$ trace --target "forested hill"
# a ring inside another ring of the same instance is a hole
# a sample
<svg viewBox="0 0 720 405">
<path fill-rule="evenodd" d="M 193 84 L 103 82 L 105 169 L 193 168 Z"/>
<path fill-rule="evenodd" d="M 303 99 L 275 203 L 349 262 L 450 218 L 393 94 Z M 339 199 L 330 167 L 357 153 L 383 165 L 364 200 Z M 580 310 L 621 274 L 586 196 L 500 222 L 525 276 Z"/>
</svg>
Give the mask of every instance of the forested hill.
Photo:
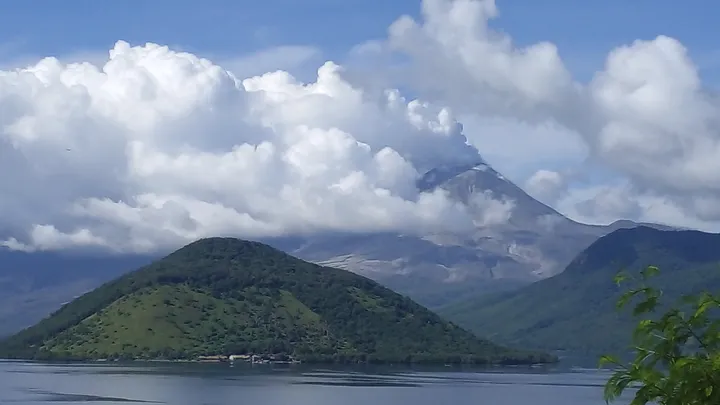
<svg viewBox="0 0 720 405">
<path fill-rule="evenodd" d="M 629 339 L 637 321 L 627 312 L 617 312 L 616 303 L 626 286 L 616 286 L 613 278 L 621 270 L 636 274 L 649 265 L 658 266 L 661 273 L 650 282 L 664 291 L 663 300 L 666 304 L 674 304 L 684 295 L 705 291 L 720 292 L 720 235 L 695 231 L 664 231 L 646 227 L 632 229 L 621 229 L 599 239 L 578 256 L 561 274 L 512 292 L 468 301 L 442 309 L 439 313 L 482 336 L 508 344 L 547 349 L 563 349 L 596 353 L 611 350 L 625 350 L 630 343 Z"/>
<path fill-rule="evenodd" d="M 38 324 L 19 333 L 0 343 L 0 357 L 21 358 L 72 358 L 83 359 L 116 358 L 130 359 L 191 358 L 204 355 L 252 354 L 288 354 L 305 361 L 326 361 L 524 363 L 551 361 L 551 356 L 511 350 L 478 338 L 412 301 L 368 279 L 349 272 L 308 263 L 263 244 L 231 238 L 208 238 L 192 243 L 162 259 L 104 285 L 74 300 Z"/>
</svg>

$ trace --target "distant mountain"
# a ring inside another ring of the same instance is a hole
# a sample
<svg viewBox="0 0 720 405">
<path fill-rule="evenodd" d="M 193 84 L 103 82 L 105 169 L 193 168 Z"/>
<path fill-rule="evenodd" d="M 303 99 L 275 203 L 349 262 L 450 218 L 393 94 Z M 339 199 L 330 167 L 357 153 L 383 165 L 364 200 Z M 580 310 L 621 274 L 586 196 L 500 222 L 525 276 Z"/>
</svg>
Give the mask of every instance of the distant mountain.
<svg viewBox="0 0 720 405">
<path fill-rule="evenodd" d="M 562 273 L 512 292 L 476 298 L 451 305 L 440 310 L 441 314 L 484 337 L 508 344 L 547 349 L 562 349 L 591 352 L 625 349 L 636 321 L 628 314 L 618 313 L 615 304 L 625 287 L 618 287 L 613 281 L 614 275 L 621 270 L 636 272 L 650 265 L 658 265 L 662 273 L 652 282 L 664 290 L 664 298 L 673 302 L 682 295 L 708 290 L 714 292 L 720 291 L 720 235 L 693 231 L 664 231 L 642 226 L 630 229 L 621 229 L 599 239 L 577 257 Z"/>
<path fill-rule="evenodd" d="M 576 223 L 531 197 L 481 160 L 476 164 L 439 167 L 428 172 L 417 181 L 418 189 L 429 190 L 439 187 L 448 191 L 451 197 L 467 203 L 476 193 L 490 193 L 494 198 L 512 200 L 516 205 L 507 223 L 484 226 L 463 234 L 428 234 L 421 237 L 391 233 L 354 234 L 346 233 L 327 233 L 310 237 L 286 237 L 269 239 L 264 242 L 302 259 L 355 272 L 377 281 L 433 309 L 484 294 L 516 289 L 558 273 L 580 252 L 601 236 L 617 229 L 638 226 L 633 221 L 619 221 L 608 226 L 595 226 Z M 151 256 L 115 256 L 103 255 L 13 252 L 0 247 L 0 337 L 35 323 L 67 301 L 138 266 L 159 258 L 162 254 Z"/>
<path fill-rule="evenodd" d="M 139 256 L 110 256 L 106 254 L 37 252 L 28 253 L 0 248 L 0 336 L 7 335 L 34 324 L 65 303 L 78 296 L 95 288 L 105 282 L 151 261 L 151 257 Z"/>
<path fill-rule="evenodd" d="M 263 244 L 231 238 L 208 238 L 193 243 L 160 260 L 108 283 L 74 300 L 40 323 L 0 343 L 0 357 L 21 358 L 102 359 L 112 358 L 135 359 L 177 358 L 190 359 L 205 355 L 256 354 L 290 355 L 304 361 L 325 361 L 523 363 L 552 360 L 547 356 L 511 350 L 477 338 L 470 333 L 448 322 L 412 301 L 368 279 L 346 271 L 323 267 L 303 261 Z"/>
<path fill-rule="evenodd" d="M 550 207 L 534 199 L 483 161 L 476 164 L 440 167 L 427 172 L 417 183 L 419 190 L 431 190 L 439 187 L 449 192 L 451 198 L 467 203 L 478 193 L 489 193 L 494 199 L 514 201 L 514 208 L 508 221 L 479 227 L 466 234 L 430 234 L 420 237 L 396 234 L 337 234 L 314 237 L 278 246 L 299 257 L 323 264 L 349 270 L 367 276 L 417 300 L 424 305 L 435 308 L 467 298 L 491 292 L 512 290 L 557 274 L 580 252 L 600 237 L 617 229 L 638 226 L 633 221 L 619 221 L 607 226 L 586 225 L 570 220 Z M 670 227 L 649 225 L 663 230 Z"/>
</svg>

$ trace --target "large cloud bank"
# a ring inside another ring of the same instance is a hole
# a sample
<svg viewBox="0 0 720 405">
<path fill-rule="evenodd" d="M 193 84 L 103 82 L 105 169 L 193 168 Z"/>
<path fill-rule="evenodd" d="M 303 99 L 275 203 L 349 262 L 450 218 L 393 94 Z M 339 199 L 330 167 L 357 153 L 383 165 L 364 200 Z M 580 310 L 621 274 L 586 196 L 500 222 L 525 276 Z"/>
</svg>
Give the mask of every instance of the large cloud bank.
<svg viewBox="0 0 720 405">
<path fill-rule="evenodd" d="M 132 47 L 121 40 L 111 51 L 103 67 L 86 64 L 64 65 L 51 57 L 23 70 L 0 72 L 0 145 L 3 195 L 0 201 L 5 226 L 12 236 L 3 243 L 14 249 L 52 249 L 70 246 L 101 246 L 119 250 L 145 251 L 206 236 L 231 234 L 252 238 L 323 231 L 397 231 L 406 233 L 464 229 L 483 218 L 484 209 L 507 210 L 508 206 L 484 200 L 469 208 L 451 201 L 441 191 L 419 194 L 414 183 L 421 172 L 439 164 L 478 161 L 478 151 L 467 144 L 460 125 L 449 110 L 415 100 L 406 100 L 395 89 L 371 95 L 343 80 L 341 67 L 329 62 L 319 68 L 315 83 L 303 84 L 281 71 L 241 80 L 207 60 L 154 44 Z"/>
<path fill-rule="evenodd" d="M 569 180 L 563 173 L 542 169 L 526 180 L 527 190 L 575 217 L 608 220 L 624 217 L 699 226 L 720 221 L 720 102 L 704 89 L 698 71 L 681 43 L 664 35 L 615 48 L 589 83 L 578 83 L 567 70 L 554 44 L 544 42 L 518 48 L 507 35 L 490 30 L 488 22 L 499 14 L 492 0 L 424 0 L 420 21 L 403 16 L 389 27 L 387 39 L 359 47 L 367 58 L 378 52 L 403 55 L 405 64 L 374 72 L 378 76 L 400 71 L 402 80 L 387 74 L 428 102 L 404 98 L 400 91 L 358 85 L 388 80 L 349 80 L 341 67 L 329 61 L 319 68 L 314 83 L 301 83 L 283 70 L 249 78 L 236 77 L 211 61 L 153 44 L 135 46 L 119 41 L 102 64 L 63 64 L 50 57 L 24 69 L 0 72 L 0 159 L 4 245 L 17 249 L 55 249 L 71 246 L 100 246 L 118 250 L 147 251 L 208 235 L 229 234 L 254 238 L 325 231 L 391 231 L 409 233 L 464 229 L 506 219 L 512 204 L 478 198 L 471 208 L 456 204 L 441 192 L 418 193 L 414 185 L 417 176 L 436 165 L 478 161 L 478 151 L 469 145 L 457 116 L 563 127 L 587 145 L 587 161 L 621 174 L 620 183 L 585 189 L 570 197 Z M 553 139 L 551 130 L 543 141 L 561 150 L 565 138 Z"/>
<path fill-rule="evenodd" d="M 400 52 L 411 59 L 402 75 L 422 94 L 428 94 L 450 106 L 460 115 L 469 114 L 489 121 L 503 119 L 513 122 L 559 124 L 579 136 L 589 149 L 588 162 L 605 166 L 625 179 L 612 187 L 613 204 L 587 201 L 573 201 L 574 205 L 561 207 L 582 217 L 608 220 L 622 216 L 703 226 L 720 221 L 720 98 L 704 87 L 698 70 L 682 43 L 667 36 L 635 41 L 612 50 L 589 83 L 580 83 L 573 79 L 553 43 L 541 42 L 525 47 L 515 46 L 509 36 L 489 29 L 488 22 L 500 14 L 494 0 L 424 0 L 420 22 L 408 17 L 399 18 L 390 28 L 388 39 L 379 47 L 388 52 Z M 558 187 L 568 182 L 557 173 L 541 170 L 528 179 L 528 184 L 541 198 L 560 198 Z M 563 151 L 566 136 L 545 136 L 542 142 Z M 590 198 L 608 199 L 608 187 L 596 187 Z"/>
</svg>

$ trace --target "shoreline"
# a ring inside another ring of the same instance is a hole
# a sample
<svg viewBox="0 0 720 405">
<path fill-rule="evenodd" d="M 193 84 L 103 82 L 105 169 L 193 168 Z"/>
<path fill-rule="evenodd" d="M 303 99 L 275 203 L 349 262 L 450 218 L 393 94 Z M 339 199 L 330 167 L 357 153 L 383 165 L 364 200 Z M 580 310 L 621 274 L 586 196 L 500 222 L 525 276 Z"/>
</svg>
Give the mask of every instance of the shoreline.
<svg viewBox="0 0 720 405">
<path fill-rule="evenodd" d="M 296 360 L 274 360 L 266 359 L 255 361 L 243 359 L 232 361 L 228 358 L 221 358 L 169 359 L 157 358 L 153 359 L 147 358 L 123 359 L 94 358 L 80 359 L 74 358 L 34 359 L 11 358 L 7 359 L 0 358 L 0 362 L 17 362 L 58 363 L 96 364 L 101 363 L 144 363 L 167 364 L 226 364 L 231 365 L 235 364 L 254 365 L 313 365 L 336 366 L 411 366 L 452 368 L 459 367 L 494 368 L 541 368 L 559 364 L 561 360 L 556 358 L 552 361 L 527 363 L 523 362 L 515 363 L 491 362 L 483 363 L 461 362 L 450 363 L 440 362 L 385 362 L 381 361 L 375 362 L 368 361 L 360 362 L 306 361 Z"/>
<path fill-rule="evenodd" d="M 511 372 L 537 374 L 551 373 L 558 370 L 571 367 L 572 363 L 556 363 L 522 364 L 516 365 L 455 363 L 457 364 L 425 363 L 340 363 L 319 362 L 277 363 L 223 362 L 217 362 L 190 360 L 145 359 L 129 360 L 111 360 L 107 361 L 99 360 L 8 360 L 0 359 L 0 364 L 4 363 L 11 364 L 44 365 L 50 367 L 95 367 L 115 369 L 132 368 L 170 370 L 213 370 L 229 372 L 233 370 L 256 370 L 253 372 L 270 372 L 276 370 L 302 372 L 324 370 L 374 372 L 378 370 L 390 372 L 419 372 L 448 373 L 462 372 L 477 373 L 496 373 Z"/>
</svg>

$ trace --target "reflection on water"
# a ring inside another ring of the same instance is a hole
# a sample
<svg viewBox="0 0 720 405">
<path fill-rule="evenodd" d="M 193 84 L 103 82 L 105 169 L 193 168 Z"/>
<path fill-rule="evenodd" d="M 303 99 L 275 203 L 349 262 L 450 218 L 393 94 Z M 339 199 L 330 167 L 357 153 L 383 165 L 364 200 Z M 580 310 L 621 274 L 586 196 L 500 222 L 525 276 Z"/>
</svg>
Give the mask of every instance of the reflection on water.
<svg viewBox="0 0 720 405">
<path fill-rule="evenodd" d="M 500 368 L 478 369 L 459 368 L 419 369 L 378 367 L 336 368 L 315 368 L 295 366 L 245 365 L 235 366 L 208 364 L 174 364 L 164 363 L 124 365 L 118 364 L 50 364 L 15 362 L 0 362 L 0 403 L 33 404 L 61 403 L 66 404 L 107 404 L 156 403 L 176 405 L 218 405 L 251 403 L 255 405 L 305 404 L 320 405 L 340 404 L 347 405 L 361 404 L 390 405 L 470 404 L 513 405 L 602 405 L 602 386 L 608 377 L 608 373 L 590 369 L 554 368 Z"/>
</svg>

